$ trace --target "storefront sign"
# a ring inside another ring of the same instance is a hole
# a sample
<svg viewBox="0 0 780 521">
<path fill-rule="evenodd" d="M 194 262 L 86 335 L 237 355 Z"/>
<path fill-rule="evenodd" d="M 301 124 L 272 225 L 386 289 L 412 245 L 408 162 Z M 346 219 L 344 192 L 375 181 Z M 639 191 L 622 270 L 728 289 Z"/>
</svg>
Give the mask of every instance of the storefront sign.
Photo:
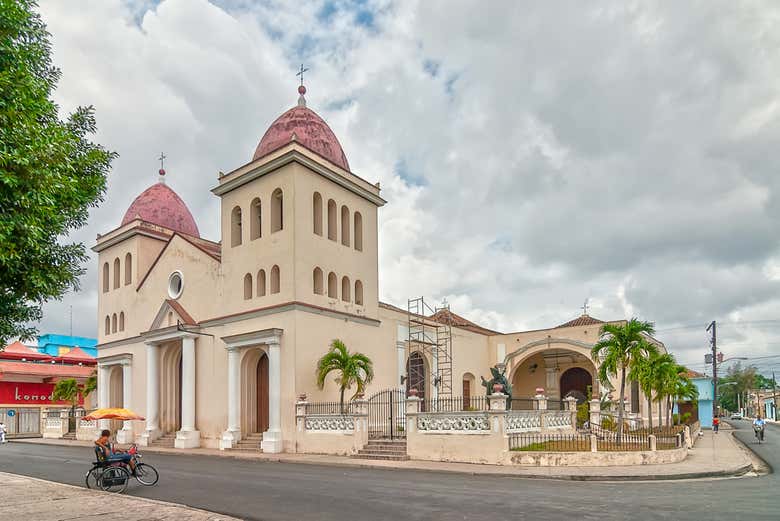
<svg viewBox="0 0 780 521">
<path fill-rule="evenodd" d="M 49 404 L 68 405 L 67 401 L 60 400 L 55 402 L 52 395 L 54 388 L 54 384 L 20 382 L 0 382 L 0 404 L 40 404 L 44 405 Z M 84 404 L 80 396 L 78 404 Z"/>
</svg>

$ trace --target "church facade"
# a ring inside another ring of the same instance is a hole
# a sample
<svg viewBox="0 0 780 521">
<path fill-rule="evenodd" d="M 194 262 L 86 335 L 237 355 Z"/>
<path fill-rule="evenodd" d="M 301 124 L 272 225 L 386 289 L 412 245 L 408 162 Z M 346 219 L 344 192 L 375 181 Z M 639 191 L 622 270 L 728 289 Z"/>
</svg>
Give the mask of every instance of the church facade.
<svg viewBox="0 0 780 521">
<path fill-rule="evenodd" d="M 447 394 L 466 397 L 485 393 L 478 380 L 495 364 L 503 363 L 517 397 L 531 397 L 541 388 L 551 400 L 573 394 L 583 400 L 589 388 L 598 396 L 597 365 L 589 353 L 603 323 L 585 314 L 568 323 L 546 330 L 502 333 L 486 329 L 444 309 L 418 314 L 379 301 L 378 250 L 378 211 L 385 203 L 378 186 L 353 173 L 336 136 L 322 119 L 307 106 L 302 86 L 298 103 L 270 125 L 249 162 L 219 177 L 212 193 L 220 199 L 221 236 L 218 243 L 201 237 L 196 222 L 185 203 L 164 181 L 165 171 L 160 170 L 160 180 L 135 199 L 118 227 L 97 237 L 99 285 L 98 405 L 128 407 L 146 416 L 145 422 L 126 422 L 117 434 L 118 442 L 167 443 L 179 448 L 206 447 L 233 448 L 243 439 L 259 439 L 263 452 L 296 452 L 295 397 L 305 393 L 310 401 L 338 401 L 338 390 L 331 377 L 322 391 L 315 386 L 315 364 L 335 338 L 372 359 L 376 374 L 366 396 L 383 389 L 416 388 L 425 396 L 435 396 L 441 389 L 442 362 L 425 349 L 413 349 L 410 328 L 446 326 L 448 331 Z M 646 401 L 632 388 L 629 409 L 646 417 Z"/>
</svg>

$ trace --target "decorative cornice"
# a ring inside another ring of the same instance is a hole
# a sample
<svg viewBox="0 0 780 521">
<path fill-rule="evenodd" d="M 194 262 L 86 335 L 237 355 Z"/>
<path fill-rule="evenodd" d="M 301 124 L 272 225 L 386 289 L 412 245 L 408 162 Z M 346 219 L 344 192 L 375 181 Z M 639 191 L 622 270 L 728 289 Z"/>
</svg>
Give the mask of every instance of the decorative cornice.
<svg viewBox="0 0 780 521">
<path fill-rule="evenodd" d="M 565 344 L 590 350 L 593 346 L 587 343 L 575 340 L 563 338 L 554 338 L 550 337 L 530 342 L 506 355 L 504 362 L 507 363 L 512 359 L 526 352 L 535 347 L 556 344 Z"/>
<path fill-rule="evenodd" d="M 134 336 L 110 342 L 99 344 L 96 347 L 98 350 L 111 348 L 125 345 L 138 343 L 143 338 L 139 335 Z"/>
<path fill-rule="evenodd" d="M 258 317 L 291 311 L 301 311 L 319 315 L 328 316 L 334 318 L 346 319 L 354 322 L 377 327 L 382 323 L 378 320 L 369 318 L 362 316 L 340 311 L 333 310 L 310 304 L 298 301 L 290 301 L 275 305 L 259 308 L 219 317 L 202 320 L 198 323 L 202 327 L 208 327 L 226 324 Z"/>
<path fill-rule="evenodd" d="M 121 353 L 97 359 L 98 367 L 103 367 L 117 365 L 132 365 L 133 353 Z"/>
<path fill-rule="evenodd" d="M 296 143 L 292 143 L 289 151 L 271 160 L 241 174 L 232 179 L 225 180 L 219 185 L 211 190 L 215 195 L 221 196 L 244 185 L 258 178 L 268 174 L 290 163 L 295 162 L 305 167 L 378 206 L 382 206 L 387 203 L 383 198 L 367 189 L 337 173 L 295 149 Z"/>
<path fill-rule="evenodd" d="M 281 337 L 284 329 L 276 328 L 267 329 L 221 337 L 221 340 L 225 343 L 228 350 L 254 346 L 263 344 L 270 345 L 279 345 L 281 342 Z"/>
</svg>

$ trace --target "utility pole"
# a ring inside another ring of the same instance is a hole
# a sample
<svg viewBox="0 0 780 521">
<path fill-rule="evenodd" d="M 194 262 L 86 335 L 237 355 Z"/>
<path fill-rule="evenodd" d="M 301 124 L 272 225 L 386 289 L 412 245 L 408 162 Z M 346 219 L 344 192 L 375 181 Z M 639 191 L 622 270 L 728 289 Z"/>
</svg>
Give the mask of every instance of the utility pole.
<svg viewBox="0 0 780 521">
<path fill-rule="evenodd" d="M 713 419 L 718 417 L 718 386 L 717 363 L 716 324 L 714 319 L 707 328 L 707 331 L 711 331 L 712 364 L 713 378 Z"/>
<path fill-rule="evenodd" d="M 776 397 L 777 386 L 775 378 L 775 374 L 773 370 L 772 384 L 773 382 L 773 420 L 777 421 L 777 395 Z"/>
</svg>

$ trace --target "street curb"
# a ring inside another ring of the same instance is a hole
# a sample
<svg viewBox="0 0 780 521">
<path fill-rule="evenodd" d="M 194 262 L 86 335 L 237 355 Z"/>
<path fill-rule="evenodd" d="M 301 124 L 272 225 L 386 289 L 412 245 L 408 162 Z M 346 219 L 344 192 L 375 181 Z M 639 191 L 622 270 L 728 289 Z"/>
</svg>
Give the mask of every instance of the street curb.
<svg viewBox="0 0 780 521">
<path fill-rule="evenodd" d="M 731 432 L 732 437 L 743 450 L 747 451 L 750 455 L 749 457 L 759 461 L 767 470 L 766 474 L 770 474 L 774 472 L 773 467 L 763 458 L 759 455 L 745 442 L 739 439 L 736 435 L 737 430 L 735 429 Z M 758 472 L 760 472 L 760 469 L 756 468 L 752 462 L 751 467 Z"/>
<path fill-rule="evenodd" d="M 223 516 L 227 519 L 232 519 L 236 520 L 241 519 L 223 513 L 206 510 L 184 504 L 172 502 L 168 502 L 149 498 L 122 494 L 122 497 L 126 497 L 136 501 L 171 507 L 171 506 L 210 515 Z M 43 479 L 21 474 L 16 474 L 2 471 L 0 475 L 8 475 L 54 485 L 75 489 L 81 491 L 89 491 L 92 493 L 104 495 L 107 497 L 115 497 L 114 493 L 88 488 L 87 487 Z"/>
<path fill-rule="evenodd" d="M 487 472 L 479 470 L 437 469 L 414 467 L 394 467 L 362 463 L 326 462 L 317 461 L 295 460 L 281 456 L 260 458 L 243 456 L 239 454 L 201 454 L 181 453 L 170 451 L 149 450 L 145 447 L 144 452 L 167 455 L 204 457 L 227 458 L 236 460 L 291 464 L 313 465 L 327 467 L 350 468 L 396 471 L 411 471 L 450 474 L 456 474 L 486 477 L 492 476 L 504 478 L 556 480 L 561 481 L 605 482 L 614 481 L 669 481 L 737 477 L 743 476 L 753 470 L 753 464 L 751 463 L 730 469 L 700 472 L 689 472 L 678 474 L 635 475 L 631 474 L 606 476 L 600 475 L 560 475 L 538 474 L 521 474 L 497 471 Z M 32 444 L 54 446 L 68 446 L 37 441 L 25 441 L 24 444 Z M 70 445 L 85 447 L 81 445 Z"/>
</svg>

